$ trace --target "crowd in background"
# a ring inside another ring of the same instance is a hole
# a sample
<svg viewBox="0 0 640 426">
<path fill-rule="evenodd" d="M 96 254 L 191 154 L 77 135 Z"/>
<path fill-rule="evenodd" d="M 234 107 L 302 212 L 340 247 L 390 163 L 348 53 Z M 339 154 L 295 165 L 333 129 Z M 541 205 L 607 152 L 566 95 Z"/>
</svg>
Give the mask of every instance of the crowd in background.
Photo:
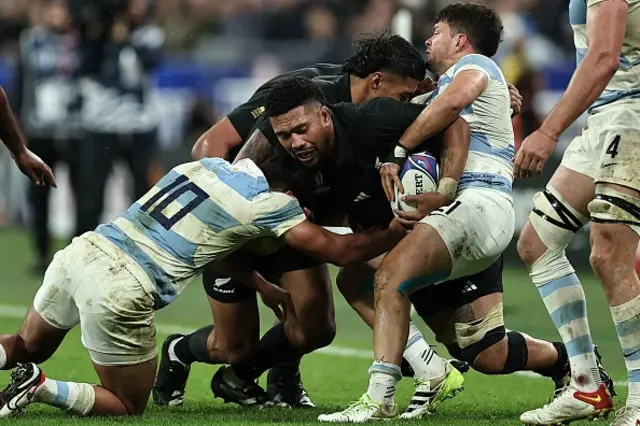
<svg viewBox="0 0 640 426">
<path fill-rule="evenodd" d="M 317 62 L 340 62 L 351 53 L 353 40 L 394 26 L 398 10 L 410 11 L 410 40 L 424 52 L 423 42 L 431 35 L 435 11 L 452 1 L 440 0 L 3 0 L 0 4 L 0 81 L 10 94 L 17 114 L 34 150 L 50 163 L 64 162 L 70 172 L 69 186 L 76 199 L 75 234 L 97 226 L 104 208 L 104 187 L 115 161 L 122 160 L 133 176 L 129 200 L 140 196 L 167 167 L 189 159 L 189 149 L 199 134 L 226 112 L 218 109 L 215 92 L 204 86 L 196 86 L 182 123 L 183 132 L 162 131 L 161 124 L 170 129 L 171 120 L 179 115 L 172 112 L 170 102 L 160 103 L 166 115 L 160 116 L 152 99 L 154 73 L 165 64 L 193 63 L 210 70 L 235 66 L 247 71 L 245 75 L 263 81 L 279 73 Z M 506 78 L 520 89 L 524 97 L 523 113 L 514 120 L 517 139 L 522 140 L 539 122 L 541 113 L 535 104 L 536 96 L 545 86 L 543 70 L 550 67 L 571 67 L 575 55 L 568 23 L 568 0 L 483 0 L 501 13 L 505 29 L 504 41 L 495 59 L 502 67 Z M 8 154 L 3 151 L 0 155 L 0 225 L 31 225 L 35 231 L 38 260 L 35 270 L 42 271 L 51 253 L 48 241 L 48 191 L 29 187 L 12 167 Z M 93 30 L 91 25 L 84 27 L 81 12 L 86 4 L 128 3 L 122 15 L 105 17 L 107 28 L 99 42 L 85 43 L 82 39 Z M 57 75 L 56 84 L 35 88 L 33 76 L 42 77 L 44 68 Z M 174 141 L 159 144 L 162 135 Z M 55 38 L 46 38 L 47 31 L 55 33 Z M 56 49 L 42 49 L 48 42 Z M 248 97 L 241 92 L 238 103 Z"/>
</svg>

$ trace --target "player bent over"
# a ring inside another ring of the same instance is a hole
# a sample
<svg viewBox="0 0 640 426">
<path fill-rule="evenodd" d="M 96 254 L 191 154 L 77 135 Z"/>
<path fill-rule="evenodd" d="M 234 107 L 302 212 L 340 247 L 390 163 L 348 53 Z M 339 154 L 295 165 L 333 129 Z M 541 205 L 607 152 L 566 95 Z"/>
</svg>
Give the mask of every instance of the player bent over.
<svg viewBox="0 0 640 426">
<path fill-rule="evenodd" d="M 186 383 L 192 363 L 201 362 L 211 364 L 234 363 L 251 355 L 264 361 L 276 353 L 285 358 L 285 348 L 299 356 L 330 344 L 335 336 L 335 323 L 331 282 L 326 266 L 292 249 L 286 249 L 268 256 L 252 257 L 257 270 L 266 277 L 277 276 L 279 285 L 286 289 L 295 289 L 298 307 L 306 312 L 299 319 L 293 346 L 283 337 L 279 324 L 261 340 L 258 316 L 246 314 L 255 311 L 255 292 L 223 275 L 216 274 L 208 268 L 203 272 L 203 284 L 207 295 L 215 325 L 208 325 L 184 336 L 178 334 L 169 336 L 163 344 L 162 358 L 153 392 L 154 403 L 162 405 L 179 405 L 183 403 Z M 357 41 L 357 51 L 342 64 L 318 64 L 278 76 L 262 85 L 247 102 L 239 106 L 200 137 L 193 148 L 193 154 L 199 156 L 233 158 L 239 149 L 236 159 L 246 157 L 258 162 L 270 156 L 278 141 L 270 127 L 255 129 L 257 121 L 263 121 L 266 96 L 277 82 L 293 76 L 307 76 L 317 82 L 327 99 L 334 103 L 347 102 L 360 103 L 375 97 L 410 98 L 425 75 L 425 64 L 418 50 L 402 37 L 386 33 Z M 246 387 L 252 398 L 237 394 L 235 398 L 227 399 L 241 404 L 261 404 L 267 399 L 279 405 L 288 405 L 292 407 L 314 407 L 302 384 L 299 369 L 300 357 L 286 362 L 273 365 L 267 377 L 267 393 L 261 392 L 258 386 Z M 324 225 L 323 214 L 314 208 L 315 222 Z M 268 338 L 278 331 L 280 338 Z M 343 205 L 328 206 L 335 210 Z"/>
<path fill-rule="evenodd" d="M 274 161 L 266 162 L 259 168 L 251 160 L 243 160 L 233 166 L 221 159 L 204 159 L 176 167 L 116 220 L 74 239 L 70 245 L 56 254 L 18 334 L 0 336 L 0 368 L 9 369 L 22 362 L 12 374 L 12 380 L 0 395 L 0 417 L 16 414 L 31 402 L 41 402 L 83 415 L 122 415 L 142 413 L 146 406 L 156 371 L 156 352 L 154 312 L 172 302 L 199 273 L 204 265 L 217 261 L 221 269 L 262 293 L 265 303 L 279 311 L 281 302 L 285 304 L 285 326 L 296 318 L 288 294 L 242 264 L 234 263 L 233 252 L 246 245 L 258 245 L 261 250 L 273 250 L 285 243 L 324 261 L 345 264 L 376 256 L 388 249 L 404 235 L 404 227 L 394 224 L 385 231 L 370 231 L 348 236 L 333 234 L 309 222 L 297 201 L 289 194 L 304 190 L 305 173 L 284 167 Z M 56 351 L 69 329 L 81 324 L 83 343 L 88 350 L 101 383 L 95 386 L 84 383 L 62 382 L 47 378 L 36 364 L 46 361 Z"/>
<path fill-rule="evenodd" d="M 605 415 L 613 409 L 613 402 L 596 371 L 596 359 L 587 317 L 585 294 L 565 251 L 577 231 L 591 219 L 591 265 L 602 282 L 624 356 L 628 374 L 628 394 L 626 407 L 615 415 L 614 426 L 636 426 L 640 420 L 640 282 L 634 268 L 634 261 L 640 227 L 640 110 L 638 73 L 640 69 L 640 2 L 636 0 L 570 0 L 570 15 L 577 50 L 578 66 L 566 91 L 540 128 L 525 139 L 516 159 L 516 176 L 523 177 L 539 174 L 555 146 L 558 137 L 585 111 L 589 113 L 584 130 L 567 147 L 561 163 L 543 192 L 535 194 L 533 210 L 518 241 L 518 250 L 569 352 L 572 371 L 571 383 L 557 399 L 541 408 L 523 413 L 519 419 L 526 424 L 549 425 Z"/>
</svg>

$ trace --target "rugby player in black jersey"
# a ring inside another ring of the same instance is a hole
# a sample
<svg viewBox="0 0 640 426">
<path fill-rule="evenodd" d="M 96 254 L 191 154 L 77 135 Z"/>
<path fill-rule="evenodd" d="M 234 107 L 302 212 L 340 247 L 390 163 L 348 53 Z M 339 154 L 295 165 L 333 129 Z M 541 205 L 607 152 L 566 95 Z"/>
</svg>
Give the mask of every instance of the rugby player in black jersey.
<svg viewBox="0 0 640 426">
<path fill-rule="evenodd" d="M 352 101 L 356 103 L 377 97 L 391 97 L 397 99 L 410 99 L 425 72 L 418 52 L 401 37 L 384 34 L 375 38 L 362 40 L 358 44 L 358 50 L 343 66 L 323 64 L 289 73 L 271 80 L 259 89 L 249 101 L 236 109 L 202 136 L 194 146 L 193 153 L 195 157 L 212 156 L 232 157 L 246 139 L 252 134 L 240 155 L 259 161 L 270 155 L 272 144 L 279 144 L 267 120 L 260 120 L 259 131 L 251 132 L 252 127 L 263 116 L 265 98 L 270 88 L 283 78 L 294 76 L 313 77 L 331 102 Z M 255 296 L 229 280 L 205 271 L 204 280 L 215 322 L 224 327 L 213 331 L 213 326 L 207 326 L 184 338 L 178 335 L 170 336 L 163 351 L 163 358 L 154 390 L 154 401 L 161 404 L 180 404 L 184 396 L 184 386 L 188 373 L 188 365 L 192 362 L 221 363 L 241 358 L 255 346 L 255 339 L 247 337 L 258 333 L 253 325 L 258 319 L 244 315 L 246 304 L 255 304 Z M 307 317 L 325 318 L 323 326 L 310 325 L 311 330 L 302 331 L 306 341 L 313 346 L 321 347 L 330 342 L 334 333 L 333 311 L 330 307 L 330 288 L 324 268 L 289 250 L 283 250 L 274 256 L 258 260 L 263 272 L 283 272 L 280 282 L 285 287 L 295 285 L 308 306 L 313 306 L 319 311 Z M 270 370 L 267 390 L 275 402 L 283 401 L 292 406 L 312 406 L 299 379 L 298 362 Z M 520 97 L 514 87 L 512 94 L 514 112 L 519 110 Z M 324 225 L 332 223 L 319 209 L 315 213 Z M 307 282 L 313 291 L 300 291 L 300 281 Z M 317 202 L 317 206 L 324 206 L 329 212 L 336 209 L 325 202 Z M 246 330 L 244 334 L 234 332 L 238 328 Z M 366 209 L 367 203 L 360 203 L 360 209 Z"/>
<path fill-rule="evenodd" d="M 327 97 L 334 102 L 359 102 L 379 96 L 389 96 L 399 99 L 410 99 L 425 74 L 425 64 L 418 50 L 402 37 L 386 33 L 378 36 L 357 41 L 357 51 L 342 65 L 320 64 L 274 78 L 260 87 L 248 102 L 238 107 L 199 138 L 192 151 L 194 158 L 217 156 L 227 158 L 250 157 L 257 162 L 271 156 L 273 146 L 279 145 L 266 120 L 262 119 L 265 99 L 271 87 L 284 77 L 300 75 L 315 78 Z M 178 405 L 182 403 L 190 364 L 195 361 L 213 364 L 231 362 L 242 359 L 258 345 L 258 318 L 245 314 L 257 305 L 255 293 L 224 277 L 218 277 L 210 270 L 204 270 L 203 282 L 209 298 L 216 329 L 211 326 L 204 327 L 187 336 L 172 335 L 163 344 L 162 359 L 153 393 L 156 404 Z M 295 294 L 300 296 L 296 305 L 307 312 L 299 323 L 300 346 L 307 352 L 328 345 L 336 334 L 330 281 L 326 267 L 291 250 L 283 249 L 273 255 L 255 259 L 261 272 L 270 276 L 283 273 L 278 282 L 286 289 L 295 286 Z M 299 360 L 269 371 L 268 388 L 271 399 L 293 406 L 313 406 L 301 383 L 298 368 Z M 257 395 L 255 399 L 258 404 L 265 400 L 258 387 L 246 391 Z M 251 132 L 259 120 L 262 124 L 259 131 Z M 240 156 L 235 157 L 240 147 L 244 148 Z M 252 405 L 237 399 L 240 404 Z M 310 318 L 316 318 L 312 324 Z"/>
<path fill-rule="evenodd" d="M 308 168 L 318 170 L 335 190 L 331 197 L 334 203 L 345 206 L 350 224 L 357 228 L 358 224 L 387 223 L 393 218 L 386 196 L 377 197 L 383 190 L 375 164 L 391 153 L 404 132 L 425 109 L 426 105 L 401 102 L 387 98 L 379 98 L 357 105 L 347 103 L 332 105 L 327 103 L 318 87 L 309 79 L 294 77 L 280 82 L 273 87 L 266 102 L 266 113 L 282 147 L 295 159 Z M 502 318 L 502 260 L 498 259 L 492 266 L 470 277 L 464 277 L 412 293 L 409 298 L 454 356 L 467 361 L 477 370 L 489 374 L 508 374 L 516 371 L 531 370 L 553 379 L 557 387 L 562 385 L 569 373 L 567 352 L 563 344 L 538 340 L 517 331 L 506 332 Z M 439 137 L 423 141 L 419 148 L 435 152 L 442 151 L 440 179 L 449 178 L 458 180 L 467 166 L 470 139 L 467 124 L 458 117 L 443 133 L 442 146 Z M 439 383 L 418 383 L 414 398 L 403 418 L 419 417 L 426 413 L 424 400 L 433 397 L 430 409 L 436 400 L 437 385 L 442 384 L 441 394 L 448 395 L 460 384 L 446 373 Z M 465 309 L 473 309 L 477 300 L 493 303 L 492 317 L 482 321 L 483 329 L 474 330 L 474 323 L 466 324 L 461 318 Z M 452 323 L 456 323 L 455 339 L 447 341 L 444 332 L 450 332 Z M 467 326 L 466 331 L 474 335 L 473 345 L 465 345 L 472 336 L 458 331 L 459 326 Z M 403 355 L 407 360 L 411 342 L 411 334 Z M 360 209 L 360 203 L 370 202 L 366 210 Z M 470 281 L 476 289 L 465 289 Z M 435 325 L 436 316 L 442 322 Z M 370 196 L 363 200 L 362 194 Z M 416 379 L 421 380 L 416 370 Z"/>
</svg>

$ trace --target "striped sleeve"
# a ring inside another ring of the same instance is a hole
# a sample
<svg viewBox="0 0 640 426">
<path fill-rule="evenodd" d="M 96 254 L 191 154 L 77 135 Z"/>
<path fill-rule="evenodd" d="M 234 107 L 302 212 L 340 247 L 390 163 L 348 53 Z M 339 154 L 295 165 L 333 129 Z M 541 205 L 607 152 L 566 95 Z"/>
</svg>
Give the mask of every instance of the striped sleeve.
<svg viewBox="0 0 640 426">
<path fill-rule="evenodd" d="M 298 225 L 306 220 L 306 216 L 299 204 L 294 198 L 283 193 L 275 192 L 266 192 L 253 200 L 252 204 L 251 224 L 261 229 L 268 234 L 278 238 L 294 227 Z"/>
</svg>

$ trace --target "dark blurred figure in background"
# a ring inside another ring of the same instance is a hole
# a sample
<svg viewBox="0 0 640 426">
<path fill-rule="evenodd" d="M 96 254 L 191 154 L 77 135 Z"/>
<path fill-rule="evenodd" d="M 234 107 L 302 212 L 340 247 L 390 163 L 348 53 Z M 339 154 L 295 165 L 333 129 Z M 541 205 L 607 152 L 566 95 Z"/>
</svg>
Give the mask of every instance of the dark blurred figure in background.
<svg viewBox="0 0 640 426">
<path fill-rule="evenodd" d="M 83 66 L 80 84 L 83 100 L 81 115 L 81 124 L 86 133 L 86 139 L 81 146 L 81 171 L 82 177 L 80 191 L 82 201 L 79 216 L 78 233 L 93 230 L 99 223 L 103 209 L 105 186 L 116 157 L 122 157 L 130 169 L 133 180 L 133 200 L 143 196 L 149 188 L 148 170 L 156 144 L 157 115 L 149 100 L 151 71 L 161 62 L 165 35 L 159 27 L 148 23 L 153 2 L 146 0 L 94 0 L 81 3 L 84 7 L 98 2 L 97 22 L 81 23 L 84 38 L 82 44 Z M 86 40 L 94 31 L 100 34 L 94 39 Z"/>
<path fill-rule="evenodd" d="M 79 144 L 78 110 L 79 100 L 75 79 L 79 63 L 77 54 L 78 36 L 71 28 L 69 11 L 65 0 L 44 0 L 42 4 L 40 24 L 26 30 L 20 35 L 18 64 L 14 89 L 14 106 L 29 142 L 31 150 L 52 166 L 61 161 L 68 163 L 70 173 L 72 193 L 77 194 L 79 180 L 77 155 Z M 50 186 L 31 186 L 29 196 L 33 218 L 33 234 L 35 241 L 37 258 L 33 273 L 43 274 L 50 261 L 49 200 Z"/>
<path fill-rule="evenodd" d="M 542 121 L 540 116 L 536 111 L 534 103 L 537 95 L 542 90 L 542 78 L 538 72 L 530 69 L 525 69 L 517 80 L 516 87 L 522 96 L 523 100 L 521 112 L 513 120 L 515 139 L 515 148 L 517 150 L 524 139 L 539 127 Z"/>
</svg>

